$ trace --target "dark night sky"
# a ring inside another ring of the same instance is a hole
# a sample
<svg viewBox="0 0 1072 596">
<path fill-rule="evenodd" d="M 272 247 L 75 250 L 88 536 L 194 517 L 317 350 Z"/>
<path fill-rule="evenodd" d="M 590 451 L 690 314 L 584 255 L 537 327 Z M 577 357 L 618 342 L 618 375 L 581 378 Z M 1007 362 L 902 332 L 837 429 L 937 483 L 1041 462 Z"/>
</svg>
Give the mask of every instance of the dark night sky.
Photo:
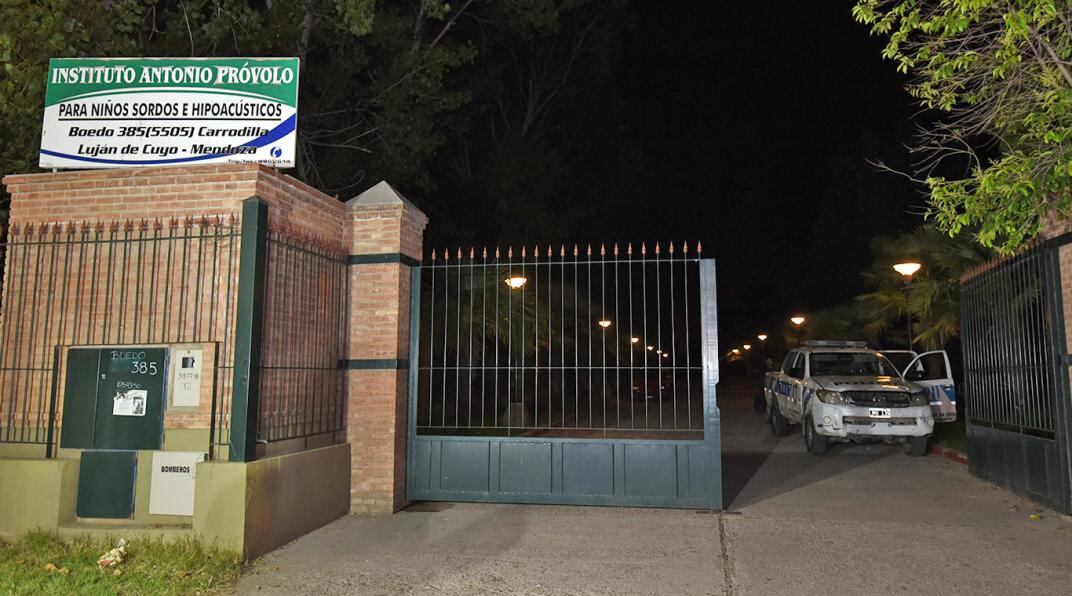
<svg viewBox="0 0 1072 596">
<path fill-rule="evenodd" d="M 649 203 L 650 213 L 638 213 L 630 230 L 649 238 L 703 240 L 706 253 L 718 258 L 721 342 L 740 343 L 760 329 L 776 332 L 792 311 L 813 309 L 846 301 L 862 290 L 859 272 L 871 262 L 868 242 L 871 236 L 909 230 L 923 221 L 916 213 L 922 200 L 916 189 L 896 175 L 877 172 L 868 159 L 904 166 L 909 158 L 903 145 L 911 140 L 914 106 L 891 62 L 881 60 L 881 42 L 851 18 L 851 1 L 784 0 L 777 2 L 708 2 L 697 0 L 664 0 L 639 3 L 637 27 L 627 42 L 622 85 L 629 107 L 630 124 L 642 140 L 652 164 L 659 196 Z"/>
</svg>

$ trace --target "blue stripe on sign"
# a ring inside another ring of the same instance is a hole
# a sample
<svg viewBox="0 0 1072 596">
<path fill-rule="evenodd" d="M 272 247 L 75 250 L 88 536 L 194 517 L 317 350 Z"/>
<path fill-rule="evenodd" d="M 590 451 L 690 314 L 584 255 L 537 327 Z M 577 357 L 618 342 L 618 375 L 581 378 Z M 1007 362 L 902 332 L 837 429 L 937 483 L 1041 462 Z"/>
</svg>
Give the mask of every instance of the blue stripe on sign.
<svg viewBox="0 0 1072 596">
<path fill-rule="evenodd" d="M 140 164 L 149 165 L 183 163 L 202 161 L 228 156 L 226 153 L 170 159 L 144 160 L 121 160 L 85 157 L 51 151 L 41 148 L 40 153 L 47 155 L 86 162 L 123 165 L 124 164 Z M 261 137 L 252 140 L 239 146 L 262 147 L 278 140 L 293 132 L 296 127 L 296 115 L 293 115 Z"/>
</svg>

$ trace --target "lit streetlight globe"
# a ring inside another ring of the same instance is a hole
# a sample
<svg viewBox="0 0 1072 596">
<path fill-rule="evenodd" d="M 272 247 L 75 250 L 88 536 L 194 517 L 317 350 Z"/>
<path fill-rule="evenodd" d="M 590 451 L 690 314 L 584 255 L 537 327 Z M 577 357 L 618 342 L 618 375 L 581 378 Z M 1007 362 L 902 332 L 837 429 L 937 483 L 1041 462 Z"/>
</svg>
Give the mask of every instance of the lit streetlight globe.
<svg viewBox="0 0 1072 596">
<path fill-rule="evenodd" d="M 519 289 L 524 286 L 527 282 L 527 277 L 516 276 L 515 277 L 511 277 L 504 280 L 504 283 L 512 289 Z"/>
<path fill-rule="evenodd" d="M 909 278 L 921 269 L 922 265 L 917 262 L 904 262 L 893 265 L 893 269 L 898 273 L 907 278 Z"/>
</svg>

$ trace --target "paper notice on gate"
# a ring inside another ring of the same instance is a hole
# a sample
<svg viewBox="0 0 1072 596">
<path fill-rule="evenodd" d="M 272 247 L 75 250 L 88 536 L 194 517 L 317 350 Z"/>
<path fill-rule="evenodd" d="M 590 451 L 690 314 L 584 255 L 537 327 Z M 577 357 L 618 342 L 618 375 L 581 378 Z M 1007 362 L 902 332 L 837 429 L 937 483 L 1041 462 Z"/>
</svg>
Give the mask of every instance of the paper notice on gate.
<svg viewBox="0 0 1072 596">
<path fill-rule="evenodd" d="M 118 393 L 113 399 L 113 415 L 120 416 L 145 416 L 146 410 L 147 390 L 140 389 L 138 390 L 130 390 Z"/>
</svg>

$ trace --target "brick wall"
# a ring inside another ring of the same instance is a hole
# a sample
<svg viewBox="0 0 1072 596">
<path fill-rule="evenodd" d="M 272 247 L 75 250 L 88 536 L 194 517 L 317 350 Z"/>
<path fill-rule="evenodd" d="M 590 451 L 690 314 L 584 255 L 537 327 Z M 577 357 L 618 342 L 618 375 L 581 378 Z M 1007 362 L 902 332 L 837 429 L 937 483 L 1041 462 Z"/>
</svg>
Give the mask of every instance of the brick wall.
<svg viewBox="0 0 1072 596">
<path fill-rule="evenodd" d="M 61 259 L 58 267 L 49 258 L 6 267 L 0 327 L 1 377 L 15 368 L 50 362 L 52 346 L 128 343 L 204 342 L 208 349 L 219 345 L 222 370 L 215 391 L 224 404 L 230 402 L 233 349 L 234 305 L 237 298 L 238 218 L 243 200 L 256 195 L 269 204 L 269 221 L 276 254 L 270 248 L 266 307 L 272 322 L 265 330 L 265 342 L 273 356 L 266 363 L 279 369 L 264 376 L 264 410 L 281 424 L 272 431 L 284 436 L 295 427 L 289 422 L 309 415 L 322 422 L 333 412 L 324 397 L 345 389 L 347 434 L 352 450 L 351 512 L 390 512 L 404 505 L 408 384 L 410 269 L 397 255 L 419 260 L 427 217 L 383 182 L 345 205 L 288 176 L 256 165 L 208 165 L 117 170 L 102 170 L 7 176 L 3 181 L 12 196 L 11 223 L 20 230 L 45 228 L 43 233 L 110 241 L 117 235 L 135 243 L 88 243 Z M 324 300 L 340 287 L 331 265 L 279 255 L 279 241 L 335 256 L 340 264 L 346 255 L 394 255 L 394 261 L 357 264 L 341 269 L 345 285 L 340 320 L 319 316 Z M 125 258 L 128 246 L 149 246 L 143 240 L 176 235 L 168 247 L 134 267 L 113 267 L 105 280 L 94 266 Z M 4 400 L 0 377 L 0 420 L 31 400 L 48 400 L 51 376 L 40 374 L 18 386 L 21 401 Z M 212 392 L 203 392 L 200 410 L 168 413 L 166 428 L 207 428 Z M 17 331 L 38 314 L 45 320 L 64 322 L 30 342 Z M 330 364 L 341 357 L 360 364 L 347 372 L 344 388 L 334 385 Z M 230 232 L 216 239 L 195 251 L 186 236 L 221 227 Z M 34 306 L 64 292 L 78 298 L 40 310 Z M 323 369 L 298 377 L 282 371 L 294 363 Z M 106 292 L 115 287 L 127 288 L 122 304 Z M 31 288 L 15 283 L 23 277 L 46 282 Z M 344 328 L 341 345 L 333 346 L 333 328 Z M 83 275 L 68 275 L 74 262 Z M 151 276 L 153 292 L 145 287 L 145 276 Z"/>
<path fill-rule="evenodd" d="M 293 178 L 266 167 L 252 164 L 222 164 L 216 165 L 75 171 L 35 174 L 10 175 L 1 180 L 11 195 L 11 223 L 32 222 L 111 221 L 119 219 L 198 217 L 213 214 L 238 214 L 242 200 L 257 194 L 272 206 L 274 212 L 296 227 L 329 237 L 342 238 L 345 224 L 343 204 Z"/>
<path fill-rule="evenodd" d="M 293 234 L 333 240 L 341 250 L 344 226 L 342 203 L 290 177 L 260 166 L 238 164 L 63 172 L 7 176 L 3 181 L 11 195 L 11 243 L 3 284 L 3 307 L 0 313 L 0 345 L 5 355 L 0 367 L 0 441 L 5 425 L 42 425 L 39 413 L 51 393 L 50 371 L 26 372 L 24 368 L 51 368 L 53 346 L 205 342 L 206 349 L 221 345 L 217 393 L 230 399 L 234 303 L 237 297 L 238 218 L 242 201 L 257 194 L 270 205 L 270 214 Z M 199 411 L 168 411 L 165 428 L 209 428 L 212 391 L 203 391 Z M 57 381 L 59 395 L 63 394 L 64 371 L 62 357 Z M 292 326 L 292 333 L 301 334 L 302 326 Z M 49 325 L 29 325 L 38 318 Z"/>
</svg>

